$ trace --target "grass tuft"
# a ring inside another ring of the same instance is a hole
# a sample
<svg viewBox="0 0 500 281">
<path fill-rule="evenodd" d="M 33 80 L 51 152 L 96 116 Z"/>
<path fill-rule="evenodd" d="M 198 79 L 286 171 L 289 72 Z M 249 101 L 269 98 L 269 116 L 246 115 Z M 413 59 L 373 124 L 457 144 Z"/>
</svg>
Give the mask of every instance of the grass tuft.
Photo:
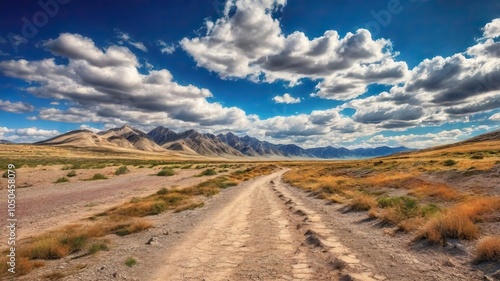
<svg viewBox="0 0 500 281">
<path fill-rule="evenodd" d="M 173 169 L 167 168 L 162 169 L 159 173 L 158 171 L 157 176 L 171 176 L 175 175 L 175 173 Z"/>
<path fill-rule="evenodd" d="M 478 243 L 475 250 L 475 262 L 492 261 L 500 261 L 500 236 L 488 236 L 481 239 Z"/>
<path fill-rule="evenodd" d="M 61 177 L 57 179 L 54 183 L 62 183 L 69 182 L 69 179 L 65 177 Z"/>
<path fill-rule="evenodd" d="M 109 179 L 106 176 L 100 173 L 95 173 L 97 174 L 94 174 L 92 178 L 89 180 L 102 180 Z"/>
<path fill-rule="evenodd" d="M 129 168 L 128 170 L 127 166 L 123 166 L 119 167 L 115 172 L 115 175 L 118 175 L 116 176 L 120 175 L 125 174 L 129 172 Z"/>
<path fill-rule="evenodd" d="M 128 257 L 125 261 L 124 264 L 129 267 L 131 267 L 137 264 L 137 260 L 136 259 L 132 257 Z"/>
</svg>

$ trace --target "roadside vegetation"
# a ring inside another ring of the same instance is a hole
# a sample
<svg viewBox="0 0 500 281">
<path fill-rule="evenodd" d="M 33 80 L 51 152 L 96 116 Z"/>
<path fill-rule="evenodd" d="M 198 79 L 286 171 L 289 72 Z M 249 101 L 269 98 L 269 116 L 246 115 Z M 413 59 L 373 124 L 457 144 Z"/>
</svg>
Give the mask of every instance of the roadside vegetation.
<svg viewBox="0 0 500 281">
<path fill-rule="evenodd" d="M 480 189 L 464 190 L 439 179 L 441 175 L 449 175 L 457 178 L 491 172 L 500 162 L 500 150 L 483 150 L 479 146 L 469 152 L 456 151 L 452 148 L 444 151 L 420 153 L 411 157 L 402 155 L 372 160 L 340 161 L 329 163 L 295 163 L 287 164 L 293 169 L 284 175 L 285 182 L 310 192 L 320 198 L 345 205 L 344 211 L 366 211 L 368 216 L 385 224 L 396 226 L 399 231 L 410 233 L 414 242 L 424 239 L 432 243 L 443 245 L 451 238 L 477 241 L 476 260 L 497 260 L 500 252 L 500 241 L 498 236 L 483 238 L 490 233 L 483 232 L 487 225 L 497 223 L 500 212 L 500 196 L 493 194 L 485 194 Z"/>
</svg>

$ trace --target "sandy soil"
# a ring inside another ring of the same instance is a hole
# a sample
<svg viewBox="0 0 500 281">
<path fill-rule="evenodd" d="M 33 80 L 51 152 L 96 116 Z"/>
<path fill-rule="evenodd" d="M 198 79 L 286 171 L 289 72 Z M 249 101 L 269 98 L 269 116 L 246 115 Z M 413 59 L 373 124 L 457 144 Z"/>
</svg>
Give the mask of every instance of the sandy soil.
<svg viewBox="0 0 500 281">
<path fill-rule="evenodd" d="M 164 187 L 178 186 L 180 188 L 194 185 L 209 178 L 207 177 L 192 177 L 201 170 L 178 170 L 176 175 L 169 177 L 152 176 L 152 174 L 157 173 L 160 168 L 140 169 L 129 168 L 132 172 L 118 176 L 113 175 L 117 167 L 109 167 L 102 169 L 93 169 L 77 170 L 77 177 L 71 178 L 69 183 L 53 184 L 54 180 L 66 174 L 70 171 L 62 171 L 60 166 L 51 166 L 42 168 L 23 168 L 17 170 L 17 179 L 18 185 L 26 185 L 30 187 L 17 189 L 17 213 L 18 223 L 17 238 L 21 239 L 71 223 L 108 209 L 116 205 L 129 201 L 134 197 L 140 197 L 149 195 Z M 82 181 L 91 177 L 96 173 L 101 173 L 111 178 L 106 180 Z M 6 189 L 1 189 L 0 198 L 6 198 Z M 6 216 L 6 210 L 2 210 L 2 217 Z M 4 237 L 5 233 L 2 233 L 2 241 L 6 241 Z"/>
<path fill-rule="evenodd" d="M 36 270 L 20 280 L 45 280 L 40 277 L 48 273 L 60 273 L 68 275 L 60 280 L 267 280 L 478 280 L 483 280 L 484 274 L 471 266 L 467 253 L 461 253 L 461 247 L 458 241 L 453 249 L 449 248 L 440 249 L 418 245 L 410 247 L 407 236 L 400 234 L 394 236 L 388 235 L 390 227 L 378 225 L 375 221 L 368 220 L 365 213 L 352 212 L 344 213 L 341 205 L 332 205 L 282 183 L 281 177 L 285 170 L 281 170 L 270 175 L 261 177 L 227 189 L 206 201 L 205 207 L 179 213 L 166 213 L 150 218 L 156 226 L 144 232 L 122 237 L 108 236 L 112 243 L 111 251 L 75 259 L 78 254 L 56 261 L 49 261 L 44 268 Z M 128 268 L 123 261 L 132 256 L 139 263 Z"/>
</svg>

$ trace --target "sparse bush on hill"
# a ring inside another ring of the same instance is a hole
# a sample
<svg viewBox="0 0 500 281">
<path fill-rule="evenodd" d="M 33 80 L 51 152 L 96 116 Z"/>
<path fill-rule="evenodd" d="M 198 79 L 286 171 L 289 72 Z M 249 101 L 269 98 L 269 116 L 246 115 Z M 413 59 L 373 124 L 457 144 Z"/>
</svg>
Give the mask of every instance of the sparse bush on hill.
<svg viewBox="0 0 500 281">
<path fill-rule="evenodd" d="M 115 172 L 115 175 L 120 175 L 125 174 L 130 171 L 129 170 L 127 167 L 127 166 L 123 166 L 119 167 Z"/>
<path fill-rule="evenodd" d="M 167 168 L 162 169 L 159 173 L 158 171 L 157 176 L 171 176 L 175 175 L 175 173 L 173 169 Z"/>
<path fill-rule="evenodd" d="M 60 183 L 69 182 L 69 179 L 65 177 L 61 177 L 59 178 L 54 182 L 56 183 Z"/>
<path fill-rule="evenodd" d="M 457 161 L 450 159 L 446 160 L 443 162 L 444 167 L 445 166 L 452 166 L 457 164 Z"/>
<path fill-rule="evenodd" d="M 100 180 L 109 179 L 106 176 L 100 173 L 95 173 L 97 174 L 94 174 L 92 178 L 89 180 Z"/>
<path fill-rule="evenodd" d="M 215 175 L 218 173 L 213 169 L 207 169 L 205 170 L 198 175 L 200 176 L 206 176 Z"/>
<path fill-rule="evenodd" d="M 479 160 L 484 158 L 482 154 L 475 154 L 471 156 L 470 159 L 474 159 Z"/>
</svg>

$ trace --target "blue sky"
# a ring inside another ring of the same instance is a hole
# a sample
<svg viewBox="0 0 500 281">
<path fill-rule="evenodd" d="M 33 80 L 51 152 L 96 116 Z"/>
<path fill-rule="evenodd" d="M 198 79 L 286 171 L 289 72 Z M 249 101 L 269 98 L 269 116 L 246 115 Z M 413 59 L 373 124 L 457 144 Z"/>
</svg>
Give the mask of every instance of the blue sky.
<svg viewBox="0 0 500 281">
<path fill-rule="evenodd" d="M 74 129 L 102 130 L 128 124 L 146 131 L 160 125 L 179 131 L 193 129 L 213 133 L 232 131 L 242 135 L 246 134 L 276 143 L 294 143 L 307 147 L 332 145 L 349 147 L 394 146 L 424 147 L 457 141 L 498 128 L 500 124 L 500 14 L 499 1 L 433 0 L 331 1 L 269 0 L 234 0 L 108 1 L 43 0 L 39 1 L 3 1 L 0 6 L 0 138 L 20 142 L 38 141 Z"/>
</svg>

